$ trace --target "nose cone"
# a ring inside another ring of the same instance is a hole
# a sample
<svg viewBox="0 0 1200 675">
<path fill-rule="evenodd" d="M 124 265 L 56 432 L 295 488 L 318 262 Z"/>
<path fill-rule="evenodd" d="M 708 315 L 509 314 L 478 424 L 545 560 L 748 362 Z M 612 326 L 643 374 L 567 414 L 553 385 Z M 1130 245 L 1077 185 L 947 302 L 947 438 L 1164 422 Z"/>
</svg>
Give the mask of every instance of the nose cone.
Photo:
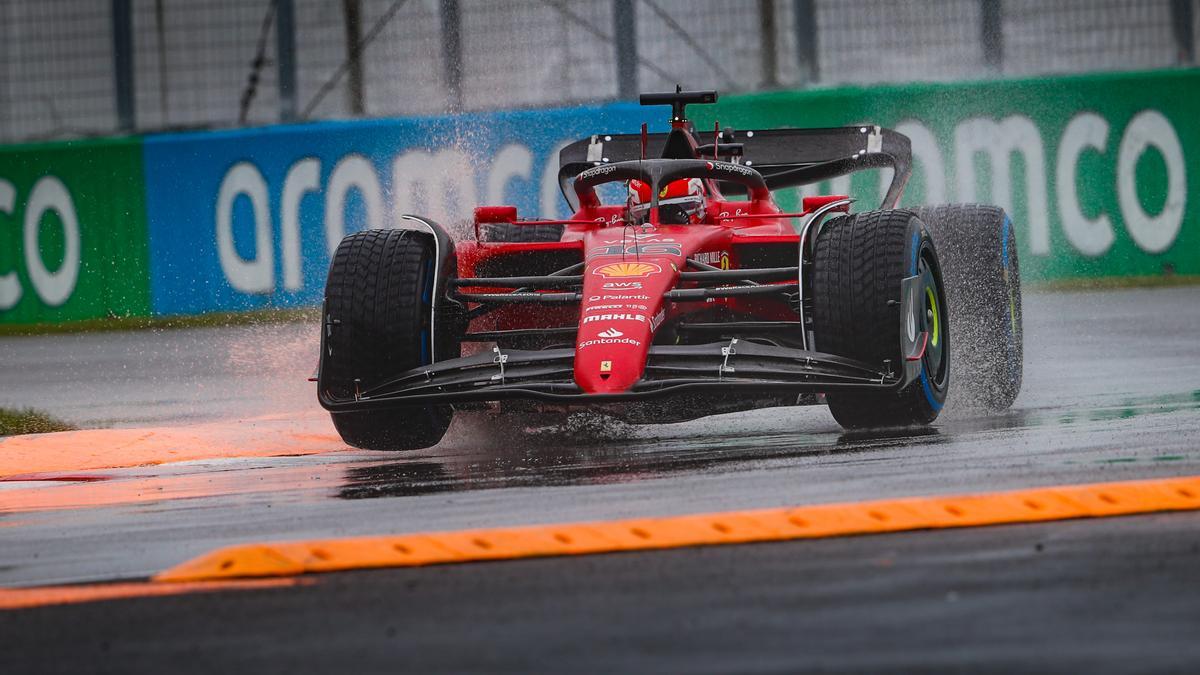
<svg viewBox="0 0 1200 675">
<path fill-rule="evenodd" d="M 587 393 L 617 393 L 626 391 L 642 377 L 654 330 L 660 320 L 662 294 L 674 285 L 676 270 L 671 261 L 660 259 L 622 260 L 602 257 L 588 262 L 585 272 L 574 369 L 575 382 Z"/>
</svg>

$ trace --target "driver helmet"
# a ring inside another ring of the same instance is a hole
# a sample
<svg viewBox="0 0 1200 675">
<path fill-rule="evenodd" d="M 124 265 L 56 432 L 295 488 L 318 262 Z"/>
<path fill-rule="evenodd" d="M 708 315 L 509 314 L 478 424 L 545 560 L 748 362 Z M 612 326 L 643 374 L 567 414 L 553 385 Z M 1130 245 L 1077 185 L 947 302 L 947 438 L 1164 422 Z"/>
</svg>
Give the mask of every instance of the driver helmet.
<svg viewBox="0 0 1200 675">
<path fill-rule="evenodd" d="M 674 180 L 659 191 L 659 221 L 664 224 L 696 224 L 703 221 L 705 214 L 704 184 L 700 178 Z M 651 185 L 635 179 L 628 182 L 630 217 L 639 222 L 646 222 L 652 203 Z"/>
</svg>

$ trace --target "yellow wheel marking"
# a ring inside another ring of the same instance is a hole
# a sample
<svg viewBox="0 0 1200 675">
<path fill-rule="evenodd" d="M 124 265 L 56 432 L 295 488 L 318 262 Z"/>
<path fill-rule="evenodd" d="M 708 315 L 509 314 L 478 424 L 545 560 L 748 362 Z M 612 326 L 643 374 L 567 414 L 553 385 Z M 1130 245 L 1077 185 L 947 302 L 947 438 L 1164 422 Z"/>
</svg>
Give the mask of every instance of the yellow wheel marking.
<svg viewBox="0 0 1200 675">
<path fill-rule="evenodd" d="M 929 305 L 932 310 L 933 320 L 933 328 L 931 338 L 931 343 L 934 347 L 938 345 L 940 333 L 940 310 L 932 289 L 926 286 L 926 293 Z"/>
</svg>

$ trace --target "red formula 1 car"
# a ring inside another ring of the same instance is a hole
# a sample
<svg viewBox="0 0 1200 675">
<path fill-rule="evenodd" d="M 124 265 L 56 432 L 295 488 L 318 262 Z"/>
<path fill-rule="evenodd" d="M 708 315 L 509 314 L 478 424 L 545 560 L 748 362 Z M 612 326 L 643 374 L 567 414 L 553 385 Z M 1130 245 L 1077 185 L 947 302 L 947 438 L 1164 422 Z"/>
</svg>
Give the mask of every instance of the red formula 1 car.
<svg viewBox="0 0 1200 675">
<path fill-rule="evenodd" d="M 706 144 L 685 116 L 685 105 L 715 102 L 715 91 L 642 95 L 642 104 L 672 106 L 671 131 L 660 135 L 596 135 L 569 145 L 560 152 L 560 185 L 576 212 L 566 221 L 519 220 L 514 206 L 477 208 L 474 242 L 455 242 L 437 222 L 405 215 L 407 229 L 369 230 L 347 236 L 334 254 L 326 289 L 317 394 L 346 442 L 357 447 L 392 450 L 429 447 L 441 440 L 456 410 L 483 408 L 506 413 L 597 411 L 635 423 L 671 422 L 754 408 L 826 403 L 839 423 L 849 428 L 930 424 L 938 415 L 950 391 L 952 343 L 957 397 L 993 410 L 1010 406 L 1021 385 L 1022 342 L 1019 280 L 1013 224 L 999 208 L 969 205 L 895 209 L 911 170 L 908 138 L 877 126 L 716 132 Z M 800 213 L 784 213 L 773 200 L 771 190 L 807 184 L 864 169 L 885 167 L 895 171 L 881 210 L 852 213 L 846 196 L 806 197 Z"/>
</svg>

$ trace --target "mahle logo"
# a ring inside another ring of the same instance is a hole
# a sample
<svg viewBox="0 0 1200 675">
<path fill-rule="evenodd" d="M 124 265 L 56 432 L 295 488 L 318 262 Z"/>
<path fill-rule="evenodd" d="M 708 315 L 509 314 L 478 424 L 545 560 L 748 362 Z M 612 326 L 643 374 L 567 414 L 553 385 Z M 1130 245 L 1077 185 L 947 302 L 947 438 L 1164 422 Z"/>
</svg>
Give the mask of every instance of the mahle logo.
<svg viewBox="0 0 1200 675">
<path fill-rule="evenodd" d="M 615 321 L 620 320 L 635 321 L 643 323 L 647 322 L 646 316 L 641 314 L 627 313 L 612 313 L 610 314 L 605 314 L 588 316 L 584 317 L 582 323 L 588 323 L 600 321 Z"/>
<path fill-rule="evenodd" d="M 13 265 L 22 265 L 35 293 L 42 303 L 50 307 L 62 306 L 71 296 L 77 285 L 81 264 L 80 228 L 74 203 L 66 185 L 55 176 L 43 176 L 35 182 L 24 203 L 24 209 L 18 209 L 18 194 L 14 184 L 0 177 L 0 214 L 11 217 L 21 224 L 23 257 Z M 54 215 L 61 230 L 62 246 L 62 258 L 56 269 L 50 269 L 43 257 L 42 220 L 49 214 Z M 0 270 L 0 311 L 12 309 L 20 302 L 27 289 L 23 287 L 16 268 L 8 270 Z"/>
</svg>

